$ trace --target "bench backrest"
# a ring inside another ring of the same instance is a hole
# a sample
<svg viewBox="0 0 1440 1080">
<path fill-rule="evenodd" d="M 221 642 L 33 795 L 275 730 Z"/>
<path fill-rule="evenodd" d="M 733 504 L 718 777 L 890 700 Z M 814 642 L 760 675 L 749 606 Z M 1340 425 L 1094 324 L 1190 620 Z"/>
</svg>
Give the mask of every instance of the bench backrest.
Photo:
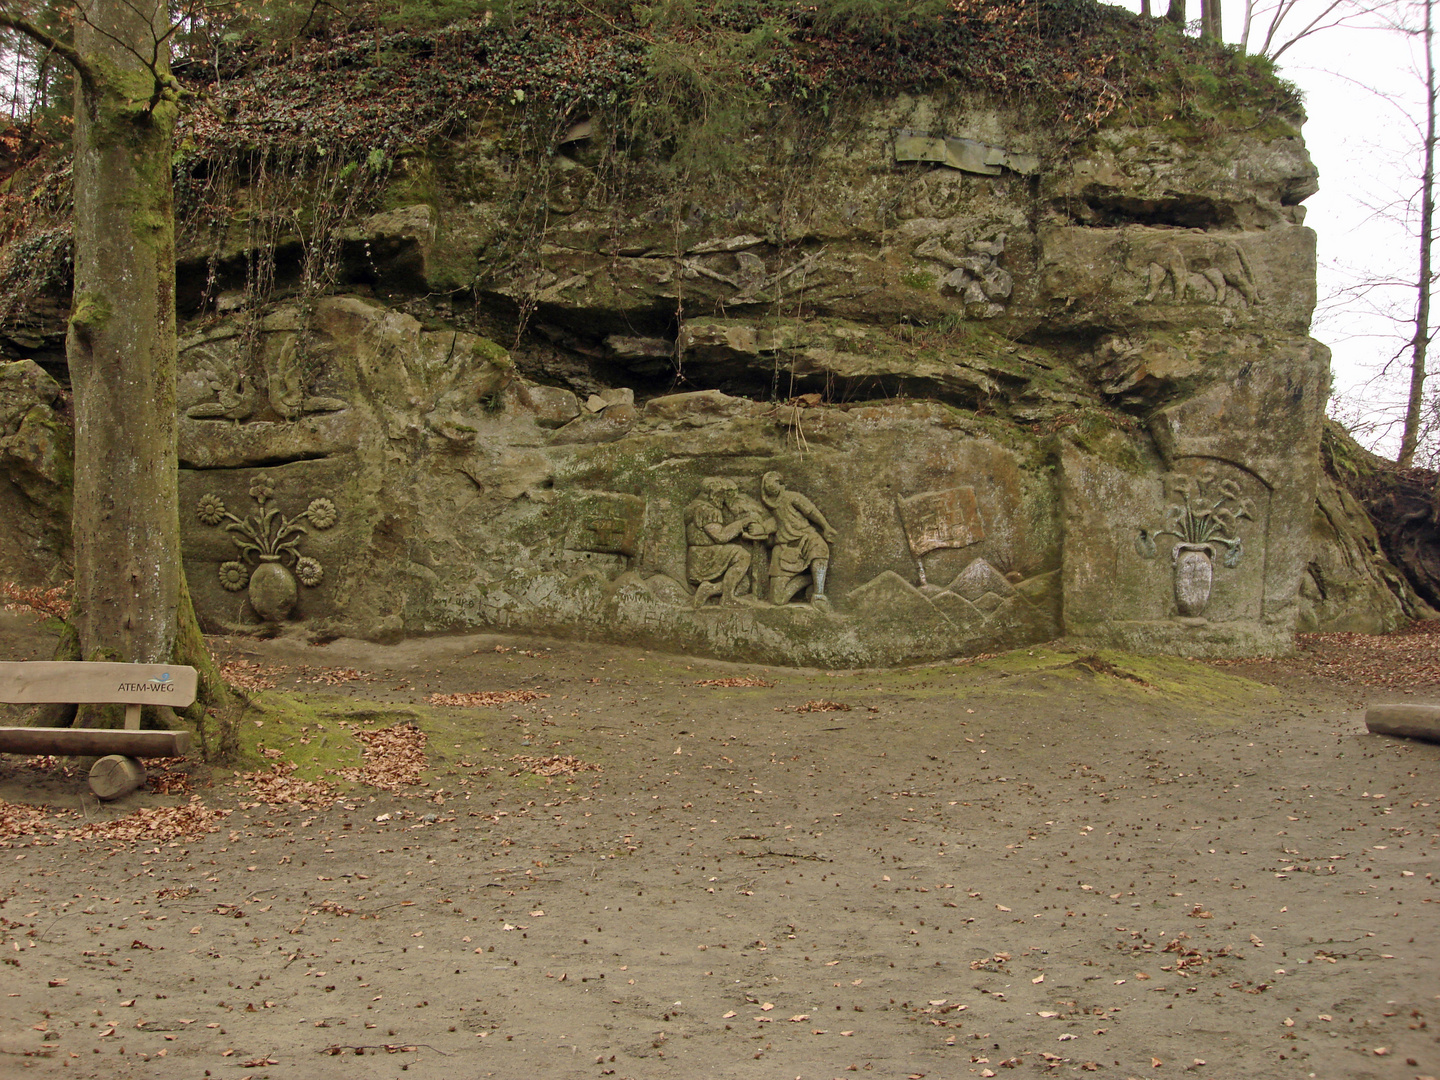
<svg viewBox="0 0 1440 1080">
<path fill-rule="evenodd" d="M 166 705 L 184 707 L 194 702 L 197 691 L 197 673 L 193 667 L 182 665 L 136 664 L 100 662 L 35 661 L 31 662 L 0 662 L 0 702 L 20 704 L 44 703 Z"/>
</svg>

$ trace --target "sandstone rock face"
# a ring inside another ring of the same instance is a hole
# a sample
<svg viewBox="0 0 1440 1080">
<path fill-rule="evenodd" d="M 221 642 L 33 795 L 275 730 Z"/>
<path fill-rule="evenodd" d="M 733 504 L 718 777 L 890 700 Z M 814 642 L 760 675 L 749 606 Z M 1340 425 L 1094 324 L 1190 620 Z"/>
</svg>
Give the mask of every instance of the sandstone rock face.
<svg viewBox="0 0 1440 1080">
<path fill-rule="evenodd" d="M 731 658 L 826 666 L 884 664 L 986 651 L 1060 636 L 1202 656 L 1288 649 L 1308 575 L 1328 353 L 1307 336 L 1314 299 L 1314 240 L 1298 203 L 1315 189 L 1315 172 L 1294 129 L 1176 140 L 1161 131 L 1118 127 L 1067 148 L 1015 110 L 904 97 L 868 105 L 796 175 L 774 135 L 750 138 L 748 180 L 660 198 L 615 196 L 580 139 L 562 143 L 543 182 L 514 169 L 501 128 L 480 128 L 424 165 L 428 195 L 354 224 L 343 238 L 349 275 L 330 296 L 218 304 L 181 344 L 180 448 L 186 569 L 201 618 L 216 628 L 299 620 L 319 631 L 383 638 L 465 627 L 576 635 Z M 511 198 L 543 183 L 546 228 L 517 254 Z M 1306 625 L 1334 620 L 1309 600 Z M 203 275 L 198 251 L 181 272 Z"/>
<path fill-rule="evenodd" d="M 1327 474 L 1320 477 L 1313 521 L 1313 557 L 1301 579 L 1298 628 L 1302 632 L 1390 633 L 1418 618 L 1432 619 L 1440 616 L 1419 597 L 1404 576 L 1387 560 L 1373 521 L 1354 496 Z"/>
<path fill-rule="evenodd" d="M 52 584 L 67 551 L 72 433 L 63 415 L 61 386 L 36 364 L 29 360 L 0 364 L 0 577 L 23 582 Z"/>
<path fill-rule="evenodd" d="M 734 658 L 824 666 L 878 664 L 969 653 L 1061 636 L 1204 656 L 1288 649 L 1307 572 L 1328 355 L 1306 335 L 1314 299 L 1314 240 L 1298 205 L 1316 181 L 1299 136 L 1225 136 L 1202 146 L 1121 128 L 1066 156 L 1017 115 L 980 107 L 951 116 L 928 98 L 874 104 L 797 184 L 765 166 L 775 154 L 757 137 L 753 186 L 697 197 L 678 226 L 645 207 L 609 203 L 580 158 L 561 169 L 538 262 L 526 273 L 486 261 L 507 227 L 496 205 L 508 182 L 492 144 L 460 146 L 432 204 L 397 208 L 359 225 L 355 238 L 394 263 L 387 303 L 346 295 L 268 312 L 250 340 L 225 321 L 185 342 L 181 447 L 188 570 L 199 610 L 215 625 L 259 622 L 250 584 L 262 558 L 288 568 L 297 584 L 290 614 L 324 631 L 382 637 L 470 626 L 575 634 Z M 536 314 L 513 350 L 410 313 L 427 273 L 468 263 L 482 306 L 528 305 Z"/>
</svg>

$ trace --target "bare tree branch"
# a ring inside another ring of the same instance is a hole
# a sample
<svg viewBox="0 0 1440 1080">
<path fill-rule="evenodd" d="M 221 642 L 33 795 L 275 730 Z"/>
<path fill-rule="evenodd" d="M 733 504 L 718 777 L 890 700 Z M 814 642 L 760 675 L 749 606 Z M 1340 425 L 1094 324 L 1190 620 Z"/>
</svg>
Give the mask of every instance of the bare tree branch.
<svg viewBox="0 0 1440 1080">
<path fill-rule="evenodd" d="M 8 28 L 25 35 L 63 58 L 73 67 L 88 91 L 93 91 L 96 85 L 95 74 L 87 62 L 74 47 L 64 42 L 29 20 L 19 16 L 0 11 L 0 27 Z"/>
</svg>

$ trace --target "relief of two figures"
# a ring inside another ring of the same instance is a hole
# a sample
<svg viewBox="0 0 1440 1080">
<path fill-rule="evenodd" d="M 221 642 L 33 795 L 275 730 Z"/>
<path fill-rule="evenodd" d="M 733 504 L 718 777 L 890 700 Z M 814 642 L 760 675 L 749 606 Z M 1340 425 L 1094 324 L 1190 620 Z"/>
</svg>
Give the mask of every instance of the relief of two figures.
<svg viewBox="0 0 1440 1080">
<path fill-rule="evenodd" d="M 765 472 L 760 485 L 760 501 L 741 491 L 734 479 L 710 476 L 701 481 L 700 492 L 686 509 L 687 578 L 696 588 L 693 605 L 698 608 L 718 597 L 719 603 L 765 602 L 784 606 L 803 594 L 817 610 L 829 610 L 824 584 L 835 531 L 817 507 L 804 494 L 786 489 L 779 472 Z"/>
</svg>

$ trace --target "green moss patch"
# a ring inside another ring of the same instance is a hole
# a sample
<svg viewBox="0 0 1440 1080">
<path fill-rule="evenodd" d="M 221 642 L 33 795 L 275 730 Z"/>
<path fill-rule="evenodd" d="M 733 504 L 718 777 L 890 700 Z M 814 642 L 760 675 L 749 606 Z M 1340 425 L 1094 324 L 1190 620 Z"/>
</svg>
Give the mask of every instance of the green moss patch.
<svg viewBox="0 0 1440 1080">
<path fill-rule="evenodd" d="M 573 754 L 588 763 L 604 765 L 596 743 L 562 727 L 544 724 L 538 716 L 514 721 L 515 707 L 475 708 L 382 703 L 331 694 L 266 691 L 253 694 L 239 722 L 237 755 L 234 764 L 237 772 L 265 771 L 278 762 L 295 766 L 294 778 L 304 781 L 323 781 L 342 791 L 365 791 L 365 785 L 343 778 L 339 772 L 361 767 L 364 747 L 355 734 L 408 723 L 416 726 L 426 735 L 424 785 L 435 791 L 456 792 L 461 777 L 472 783 L 478 779 L 513 787 L 560 788 L 589 786 L 600 774 L 588 770 L 573 777 L 536 775 L 521 758 L 543 759 L 556 755 Z"/>
<path fill-rule="evenodd" d="M 1037 646 L 957 662 L 916 668 L 856 672 L 825 679 L 827 696 L 880 691 L 915 699 L 956 698 L 978 713 L 1000 706 L 1023 709 L 1026 701 L 1034 701 L 1036 711 L 1065 712 L 1055 701 L 1084 701 L 1092 714 L 1123 724 L 1170 727 L 1229 726 L 1241 710 L 1277 703 L 1281 697 L 1275 689 L 1198 662 L 1175 657 L 1150 657 L 1110 650 L 1080 652 Z"/>
</svg>

